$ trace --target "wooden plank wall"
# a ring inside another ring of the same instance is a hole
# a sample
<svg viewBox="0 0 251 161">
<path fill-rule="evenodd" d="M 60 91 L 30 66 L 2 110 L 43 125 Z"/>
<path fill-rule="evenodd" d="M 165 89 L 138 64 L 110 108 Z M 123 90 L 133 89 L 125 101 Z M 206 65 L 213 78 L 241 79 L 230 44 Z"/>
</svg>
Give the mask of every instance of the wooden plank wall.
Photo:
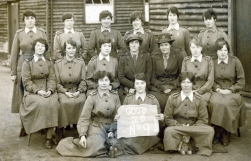
<svg viewBox="0 0 251 161">
<path fill-rule="evenodd" d="M 0 33 L 0 52 L 8 53 L 6 52 L 8 52 L 7 43 L 7 4 L 1 4 L 0 7 L 0 30 L 1 28 Z"/>
<path fill-rule="evenodd" d="M 190 32 L 191 36 L 196 35 L 203 29 L 205 28 L 205 25 L 203 19 L 202 21 L 202 16 L 203 12 L 209 8 L 214 8 L 218 15 L 217 16 L 216 26 L 219 28 L 223 29 L 227 34 L 228 30 L 228 0 L 149 0 L 150 20 L 150 29 L 156 34 L 160 33 L 162 30 L 168 26 L 168 23 L 166 13 L 168 7 L 173 5 L 177 7 L 179 11 L 179 17 L 178 21 L 181 26 L 184 26 L 188 28 Z"/>
</svg>

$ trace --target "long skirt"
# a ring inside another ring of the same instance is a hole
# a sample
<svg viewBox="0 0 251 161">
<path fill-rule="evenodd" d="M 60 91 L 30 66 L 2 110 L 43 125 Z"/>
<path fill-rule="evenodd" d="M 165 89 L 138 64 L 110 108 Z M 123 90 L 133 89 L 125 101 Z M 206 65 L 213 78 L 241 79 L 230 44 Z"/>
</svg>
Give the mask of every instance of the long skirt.
<svg viewBox="0 0 251 161">
<path fill-rule="evenodd" d="M 208 126 L 204 125 L 206 126 L 174 126 L 168 127 L 165 129 L 163 142 L 164 144 L 164 149 L 165 151 L 172 150 L 178 150 L 179 143 L 182 141 L 182 136 L 187 135 L 191 137 L 195 140 L 195 144 L 199 149 L 198 154 L 209 156 L 211 155 L 212 151 L 212 142 L 214 134 L 214 130 L 212 127 Z"/>
<path fill-rule="evenodd" d="M 27 133 L 33 133 L 45 128 L 49 128 L 58 126 L 58 118 L 59 106 L 58 97 L 57 93 L 55 93 L 50 96 L 51 97 L 45 98 L 36 94 L 28 94 L 24 96 L 23 101 L 23 102 L 20 107 L 20 114 L 22 122 Z"/>
<path fill-rule="evenodd" d="M 66 95 L 62 93 L 58 93 L 59 100 L 60 104 L 59 115 L 59 120 L 58 127 L 60 128 L 70 124 L 77 124 L 78 120 L 80 116 L 86 99 L 86 95 L 84 93 L 78 94 L 80 95 L 76 98 L 70 98 L 66 96 Z"/>
<path fill-rule="evenodd" d="M 226 130 L 231 133 L 235 133 L 240 126 L 244 125 L 245 119 L 245 110 L 243 106 L 243 101 L 242 96 L 238 93 L 234 93 L 225 95 L 217 92 L 213 92 L 210 101 L 208 109 L 210 118 L 210 123 L 215 125 L 220 126 Z"/>
</svg>

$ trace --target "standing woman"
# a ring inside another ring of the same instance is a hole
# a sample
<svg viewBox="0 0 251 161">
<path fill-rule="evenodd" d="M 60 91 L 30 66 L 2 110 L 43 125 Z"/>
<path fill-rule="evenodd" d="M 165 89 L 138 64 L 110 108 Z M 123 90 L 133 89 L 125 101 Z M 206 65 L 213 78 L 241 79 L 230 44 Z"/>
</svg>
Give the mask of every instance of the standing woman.
<svg viewBox="0 0 251 161">
<path fill-rule="evenodd" d="M 125 35 L 132 34 L 140 34 L 140 35 L 142 39 L 142 43 L 140 47 L 140 50 L 148 52 L 151 55 L 155 55 L 158 51 L 158 47 L 156 43 L 155 37 L 153 33 L 151 33 L 151 30 L 145 29 L 143 27 L 144 21 L 144 17 L 141 11 L 135 11 L 131 14 L 130 19 L 130 23 L 132 24 L 133 28 L 132 30 L 126 32 Z"/>
<path fill-rule="evenodd" d="M 203 54 L 204 55 L 212 57 L 212 59 L 217 58 L 217 50 L 215 47 L 215 43 L 218 38 L 224 38 L 229 44 L 229 40 L 225 32 L 222 30 L 216 27 L 217 13 L 212 9 L 208 9 L 208 10 L 204 12 L 202 18 L 206 26 L 206 28 L 201 31 L 200 32 L 198 36 L 199 40 L 200 41 L 202 42 Z M 229 51 L 230 53 L 230 55 L 232 55 L 231 51 Z"/>
<path fill-rule="evenodd" d="M 193 55 L 185 57 L 183 62 L 182 64 L 182 68 L 181 72 L 190 72 L 194 74 L 195 76 L 195 85 L 193 85 L 193 90 L 201 95 L 202 95 L 202 99 L 208 104 L 209 100 L 211 96 L 211 89 L 213 85 L 214 81 L 214 71 L 212 58 L 208 56 L 202 55 L 202 46 L 200 41 L 195 37 L 189 42 L 190 46 L 191 54 Z"/>
<path fill-rule="evenodd" d="M 73 40 L 69 38 L 64 44 L 65 55 L 63 59 L 57 60 L 55 63 L 55 69 L 57 88 L 60 105 L 58 127 L 61 128 L 68 125 L 73 124 L 77 124 L 78 120 L 83 108 L 84 103 L 86 99 L 85 90 L 86 92 L 86 84 L 85 80 L 86 76 L 86 69 L 85 64 L 83 60 L 79 58 L 74 58 L 77 50 L 77 43 Z"/>
<path fill-rule="evenodd" d="M 112 15 L 110 11 L 106 10 L 105 10 L 101 12 L 99 16 L 99 19 L 101 23 L 101 27 L 94 29 L 91 33 L 88 45 L 88 54 L 87 59 L 88 61 L 94 56 L 100 53 L 100 45 L 98 40 L 100 39 L 104 39 L 104 37 L 107 37 L 111 39 L 112 41 L 112 50 L 110 54 L 110 56 L 112 56 L 118 58 L 122 55 L 121 54 L 125 52 L 126 50 L 125 43 L 124 45 L 123 39 L 121 34 L 118 30 L 111 28 L 111 24 L 113 16 Z"/>
<path fill-rule="evenodd" d="M 114 79 L 115 80 L 111 81 L 109 88 L 111 90 L 117 90 L 120 85 L 119 81 L 118 80 L 118 62 L 116 58 L 110 55 L 112 48 L 112 41 L 110 38 L 106 37 L 102 38 L 104 39 L 99 39 L 100 51 L 99 55 L 97 56 L 93 56 L 91 60 L 89 62 L 87 68 L 87 75 L 86 82 L 87 80 L 88 90 L 87 95 L 92 91 L 98 88 L 98 83 L 94 81 L 94 79 L 93 77 L 96 72 L 104 70 L 111 73 L 113 75 Z"/>
<path fill-rule="evenodd" d="M 229 56 L 229 52 L 230 48 L 228 42 L 222 38 L 220 38 L 216 41 L 215 46 L 217 50 L 218 59 L 214 59 L 214 78 L 213 92 L 210 100 L 209 109 L 210 121 L 213 126 L 214 124 L 215 133 L 214 142 L 215 144 L 221 141 L 224 146 L 228 145 L 230 140 L 230 133 L 235 133 L 239 127 L 245 124 L 245 120 L 242 119 L 245 115 L 243 107 L 243 99 L 239 92 L 243 88 L 245 84 L 244 70 L 240 61 L 237 57 L 233 56 Z"/>
<path fill-rule="evenodd" d="M 129 48 L 129 51 L 123 55 L 121 57 L 119 60 L 118 77 L 120 84 L 119 94 L 121 102 L 123 102 L 125 97 L 128 93 L 133 93 L 135 92 L 134 83 L 135 79 L 135 75 L 139 73 L 144 73 L 146 76 L 147 88 L 148 86 L 149 88 L 152 71 L 152 61 L 149 53 L 142 51 L 139 49 L 142 42 L 142 39 L 140 35 L 136 34 L 129 34 L 124 36 L 127 47 Z"/>
<path fill-rule="evenodd" d="M 58 96 L 56 92 L 56 84 L 54 71 L 53 64 L 50 60 L 45 59 L 44 54 L 48 49 L 48 44 L 46 40 L 42 38 L 39 38 L 33 41 L 33 48 L 35 52 L 32 58 L 28 59 L 23 63 L 22 70 L 22 80 L 24 88 L 24 94 L 23 101 L 20 107 L 20 114 L 22 122 L 24 126 L 25 130 L 28 134 L 36 132 L 42 129 L 46 129 L 46 141 L 45 148 L 50 149 L 52 148 L 52 135 L 54 127 L 58 126 L 58 111 L 59 109 Z"/>
<path fill-rule="evenodd" d="M 19 113 L 19 108 L 22 101 L 23 94 L 23 90 L 21 87 L 21 74 L 22 66 L 23 62 L 27 59 L 29 59 L 33 56 L 34 52 L 32 48 L 32 44 L 34 40 L 41 37 L 42 38 L 47 39 L 46 34 L 46 33 L 43 29 L 35 27 L 36 19 L 36 15 L 33 11 L 29 10 L 28 10 L 24 12 L 23 16 L 23 20 L 25 24 L 25 28 L 17 30 L 16 34 L 15 34 L 12 46 L 11 55 L 11 79 L 14 83 L 13 94 L 12 99 L 11 112 L 14 113 Z M 24 130 L 22 126 L 19 136 L 21 137 L 26 135 L 25 131 Z"/>
<path fill-rule="evenodd" d="M 172 44 L 172 45 L 176 54 L 181 54 L 183 58 L 188 55 L 191 55 L 189 48 L 190 36 L 189 30 L 185 28 L 180 26 L 178 22 L 179 14 L 178 10 L 176 7 L 172 6 L 167 10 L 167 17 L 169 24 L 168 28 L 164 29 L 162 32 L 166 33 L 166 32 L 171 34 L 173 39 L 176 41 Z"/>
<path fill-rule="evenodd" d="M 162 114 L 164 111 L 165 106 L 168 98 L 172 93 L 177 92 L 178 92 L 179 88 L 178 77 L 180 73 L 183 57 L 179 54 L 175 54 L 171 47 L 173 43 L 176 41 L 172 39 L 170 34 L 168 33 L 161 33 L 158 37 L 157 43 L 159 47 L 159 52 L 153 57 L 152 58 L 152 62 L 153 66 L 150 91 L 149 93 L 153 94 L 158 100 L 160 104 Z"/>
<path fill-rule="evenodd" d="M 87 47 L 86 39 L 81 30 L 78 30 L 74 29 L 74 24 L 76 20 L 75 16 L 71 13 L 67 12 L 62 15 L 62 21 L 64 24 L 64 29 L 62 30 L 57 31 L 54 38 L 54 47 L 53 45 L 54 51 L 54 57 L 53 55 L 54 60 L 57 60 L 63 58 L 63 55 L 65 55 L 64 45 L 65 41 L 66 41 L 71 38 L 72 39 L 77 43 L 76 49 L 76 53 L 75 57 L 81 58 L 82 59 L 86 59 Z"/>
</svg>

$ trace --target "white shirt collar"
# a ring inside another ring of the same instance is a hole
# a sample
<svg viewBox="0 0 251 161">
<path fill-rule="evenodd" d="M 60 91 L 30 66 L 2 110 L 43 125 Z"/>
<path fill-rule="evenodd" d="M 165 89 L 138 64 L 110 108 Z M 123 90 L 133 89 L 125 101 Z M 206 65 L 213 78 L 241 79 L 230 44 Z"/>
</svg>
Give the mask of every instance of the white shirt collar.
<svg viewBox="0 0 251 161">
<path fill-rule="evenodd" d="M 177 22 L 174 27 L 172 25 L 172 28 L 170 24 L 169 27 L 167 29 L 168 31 L 172 29 L 179 30 L 179 24 Z"/>
<path fill-rule="evenodd" d="M 200 56 L 196 58 L 194 57 L 192 55 L 191 62 L 192 62 L 196 59 L 200 62 L 202 61 L 202 53 Z"/>
<path fill-rule="evenodd" d="M 100 62 L 104 57 L 109 63 L 110 59 L 110 56 L 108 55 L 109 56 L 104 56 L 100 54 L 99 53 L 99 58 Z"/>
<path fill-rule="evenodd" d="M 187 97 L 183 92 L 182 90 L 180 96 L 181 94 L 181 99 L 183 102 L 186 97 Z M 188 97 L 192 103 L 193 101 L 193 93 L 192 91 Z"/>
<path fill-rule="evenodd" d="M 64 33 L 67 34 L 70 32 L 74 34 L 75 33 L 73 27 L 71 30 L 64 28 Z"/>
<path fill-rule="evenodd" d="M 29 28 L 25 27 L 25 32 L 26 34 L 31 31 L 33 31 L 35 34 L 37 30 L 36 26 L 34 27 L 32 28 L 34 29 L 27 29 Z"/>
<path fill-rule="evenodd" d="M 144 34 L 144 30 L 142 26 L 139 30 L 133 30 L 133 33 L 136 34 L 139 32 L 143 34 Z"/>
<path fill-rule="evenodd" d="M 146 94 L 146 93 L 139 94 L 136 92 L 135 98 L 136 100 L 140 97 L 142 100 L 143 102 L 145 100 Z"/>
<path fill-rule="evenodd" d="M 111 32 L 111 28 L 105 29 L 107 28 L 103 28 L 101 25 L 101 33 L 106 30 L 110 32 Z"/>
<path fill-rule="evenodd" d="M 228 64 L 228 55 L 227 58 L 224 60 L 223 61 L 225 64 Z M 219 65 L 222 61 L 222 60 L 221 61 L 218 57 L 218 63 Z"/>
<path fill-rule="evenodd" d="M 45 60 L 44 56 L 40 57 L 38 57 L 35 53 L 34 55 L 34 61 L 37 62 L 39 58 L 43 58 L 42 59 L 44 62 Z"/>
</svg>

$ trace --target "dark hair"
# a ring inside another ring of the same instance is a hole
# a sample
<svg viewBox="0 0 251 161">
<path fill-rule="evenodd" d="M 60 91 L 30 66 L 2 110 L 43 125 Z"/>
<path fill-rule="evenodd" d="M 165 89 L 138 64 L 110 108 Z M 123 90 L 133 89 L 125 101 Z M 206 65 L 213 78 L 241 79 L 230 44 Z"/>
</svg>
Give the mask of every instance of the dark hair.
<svg viewBox="0 0 251 161">
<path fill-rule="evenodd" d="M 75 21 L 75 17 L 72 13 L 68 12 L 67 12 L 62 15 L 62 19 L 63 23 L 66 19 L 70 19 L 73 18 L 74 22 Z"/>
<path fill-rule="evenodd" d="M 49 46 L 47 40 L 43 38 L 37 38 L 39 39 L 35 39 L 32 44 L 32 50 L 35 51 L 35 47 L 37 43 L 38 42 L 45 45 L 45 49 L 44 53 L 48 51 Z"/>
<path fill-rule="evenodd" d="M 179 76 L 179 81 L 180 83 L 186 79 L 187 77 L 194 85 L 195 83 L 195 75 L 191 72 L 181 72 Z"/>
<path fill-rule="evenodd" d="M 35 18 L 36 20 L 36 16 L 35 12 L 34 12 L 31 10 L 26 10 L 23 14 L 23 22 L 25 18 L 26 17 L 31 16 Z"/>
<path fill-rule="evenodd" d="M 179 17 L 179 13 L 177 7 L 173 6 L 172 6 L 168 8 L 167 13 L 167 18 L 168 20 L 168 16 L 170 12 L 171 12 L 177 15 L 178 19 Z"/>
<path fill-rule="evenodd" d="M 62 52 L 62 55 L 65 56 L 66 52 L 65 52 L 67 44 L 69 44 L 76 48 L 77 47 L 77 43 L 71 38 L 67 40 L 64 42 L 64 52 Z"/>
<path fill-rule="evenodd" d="M 139 73 L 135 74 L 135 80 L 138 79 L 136 80 L 141 80 L 146 82 L 147 80 L 146 75 L 143 73 Z"/>
<path fill-rule="evenodd" d="M 138 17 L 142 22 L 143 24 L 144 22 L 144 17 L 142 13 L 143 12 L 138 11 L 134 11 L 131 15 L 130 18 L 130 22 L 132 25 L 132 22 L 136 20 Z"/>
<path fill-rule="evenodd" d="M 202 19 L 204 22 L 204 18 L 207 19 L 211 19 L 212 16 L 215 21 L 217 18 L 217 13 L 211 8 L 209 9 L 204 12 L 203 13 Z"/>
<path fill-rule="evenodd" d="M 215 49 L 218 50 L 222 49 L 225 44 L 227 49 L 228 49 L 228 54 L 230 49 L 228 42 L 223 38 L 220 38 L 216 40 L 215 45 Z"/>
<path fill-rule="evenodd" d="M 101 48 L 102 45 L 106 43 L 111 43 L 112 45 L 112 41 L 111 38 L 107 37 L 103 37 L 105 38 L 101 38 L 98 40 L 99 44 L 99 48 Z"/>
<path fill-rule="evenodd" d="M 107 17 L 108 15 L 112 20 L 113 17 L 111 12 L 107 10 L 102 11 L 99 15 L 99 19 L 101 22 L 102 19 Z"/>
<path fill-rule="evenodd" d="M 114 81 L 114 78 L 111 72 L 104 71 L 100 71 L 100 70 L 96 72 L 93 76 L 93 80 L 97 83 L 98 83 L 98 80 L 104 78 L 106 75 L 109 79 L 111 83 L 112 82 Z"/>
<path fill-rule="evenodd" d="M 192 37 L 192 38 L 189 43 L 189 47 L 190 47 L 192 43 L 196 45 L 197 46 L 198 46 L 202 47 L 202 43 L 201 42 L 198 38 L 199 37 L 194 37 L 196 36 Z"/>
</svg>

